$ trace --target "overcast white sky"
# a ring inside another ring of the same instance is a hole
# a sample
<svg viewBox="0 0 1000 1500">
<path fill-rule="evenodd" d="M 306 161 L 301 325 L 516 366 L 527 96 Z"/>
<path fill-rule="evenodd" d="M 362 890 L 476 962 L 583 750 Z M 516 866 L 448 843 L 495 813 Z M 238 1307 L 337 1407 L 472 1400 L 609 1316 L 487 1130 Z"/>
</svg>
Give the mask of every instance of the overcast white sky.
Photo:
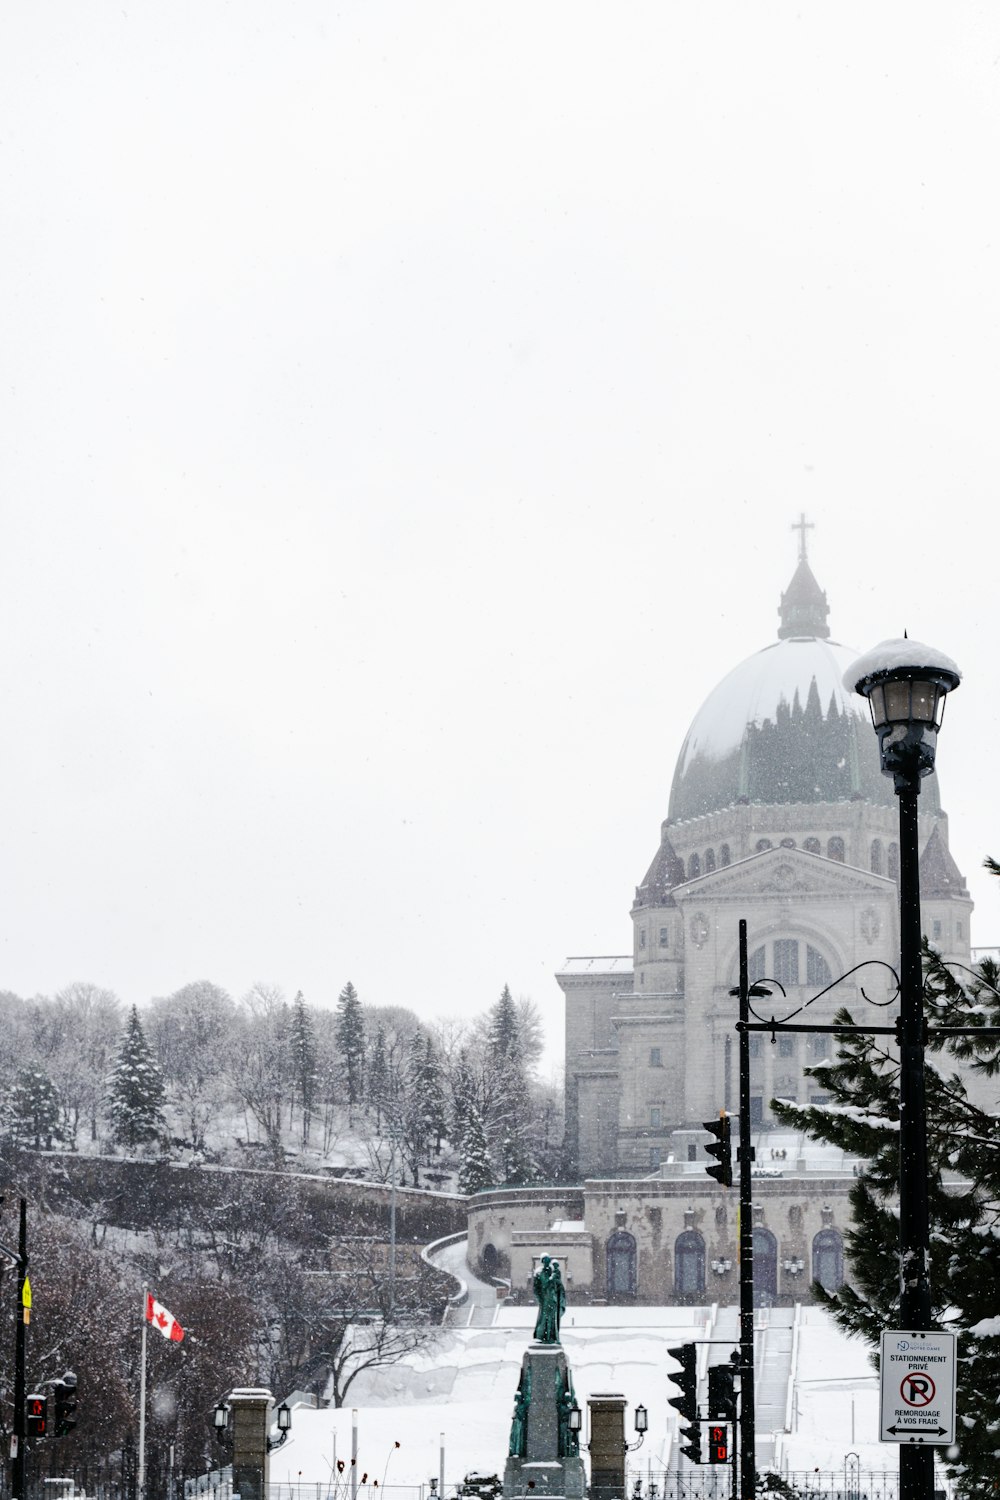
<svg viewBox="0 0 1000 1500">
<path fill-rule="evenodd" d="M 296 3 L 10 1 L 0 20 L 0 701 L 3 710 L 0 986 L 28 995 L 87 978 L 140 1003 L 204 976 L 238 994 L 262 978 L 325 1006 L 350 977 L 366 1002 L 404 1002 L 428 1017 L 482 1010 L 505 983 L 538 1001 L 558 1039 L 562 1001 L 552 975 L 567 954 L 628 950 L 630 897 L 655 849 L 681 739 L 707 692 L 736 661 L 775 638 L 778 598 L 795 568 L 797 513 L 814 520 L 809 558 L 831 601 L 834 637 L 864 649 L 905 628 L 956 657 L 966 675 L 943 731 L 938 765 L 953 847 L 977 901 L 974 941 L 1000 941 L 1000 892 L 979 866 L 1000 848 L 996 577 L 1000 459 L 1000 11 L 988 4 Z"/>
</svg>

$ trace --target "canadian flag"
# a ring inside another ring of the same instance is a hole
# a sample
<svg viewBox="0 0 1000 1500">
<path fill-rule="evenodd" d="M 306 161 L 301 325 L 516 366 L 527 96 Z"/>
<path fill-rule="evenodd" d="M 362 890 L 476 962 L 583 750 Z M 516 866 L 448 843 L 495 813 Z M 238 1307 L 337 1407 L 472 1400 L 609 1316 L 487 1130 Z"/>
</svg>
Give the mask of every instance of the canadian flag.
<svg viewBox="0 0 1000 1500">
<path fill-rule="evenodd" d="M 174 1316 L 161 1304 L 155 1300 L 151 1294 L 147 1293 L 146 1302 L 146 1321 L 156 1327 L 166 1339 L 179 1342 L 184 1339 L 184 1330 Z"/>
</svg>

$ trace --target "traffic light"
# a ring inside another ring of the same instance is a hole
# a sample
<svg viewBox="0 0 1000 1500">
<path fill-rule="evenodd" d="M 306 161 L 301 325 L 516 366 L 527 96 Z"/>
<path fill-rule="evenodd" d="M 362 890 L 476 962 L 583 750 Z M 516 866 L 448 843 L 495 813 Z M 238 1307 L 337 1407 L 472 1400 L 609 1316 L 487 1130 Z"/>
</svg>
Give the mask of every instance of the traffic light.
<svg viewBox="0 0 1000 1500">
<path fill-rule="evenodd" d="M 26 1398 L 26 1435 L 31 1438 L 40 1438 L 45 1436 L 47 1432 L 47 1414 L 48 1398 L 42 1393 L 31 1393 Z"/>
<path fill-rule="evenodd" d="M 668 1378 L 680 1388 L 682 1395 L 668 1399 L 668 1404 L 676 1408 L 689 1425 L 681 1425 L 679 1430 L 682 1441 L 681 1450 L 692 1462 L 701 1464 L 701 1436 L 698 1424 L 697 1395 L 696 1344 L 691 1343 L 668 1349 L 668 1354 L 682 1366 L 679 1371 L 671 1374 Z"/>
<path fill-rule="evenodd" d="M 54 1404 L 54 1432 L 57 1437 L 66 1436 L 76 1426 L 77 1390 L 77 1379 L 73 1371 L 67 1371 L 62 1379 L 53 1382 Z"/>
<path fill-rule="evenodd" d="M 730 1116 L 725 1110 L 720 1110 L 718 1119 L 702 1123 L 704 1128 L 716 1139 L 705 1148 L 708 1155 L 717 1159 L 717 1164 L 706 1167 L 707 1174 L 725 1187 L 730 1188 L 733 1182 Z"/>
<path fill-rule="evenodd" d="M 734 1384 L 736 1371 L 731 1363 L 712 1365 L 708 1371 L 708 1414 L 710 1418 L 721 1418 L 728 1421 L 736 1421 L 736 1402 Z"/>
<path fill-rule="evenodd" d="M 702 1464 L 701 1433 L 700 1427 L 696 1424 L 686 1427 L 680 1427 L 680 1436 L 683 1440 L 680 1447 L 680 1452 L 693 1463 Z"/>
<path fill-rule="evenodd" d="M 725 1425 L 710 1424 L 708 1430 L 708 1464 L 723 1464 L 728 1463 L 730 1457 L 729 1444 L 729 1428 Z"/>
<path fill-rule="evenodd" d="M 669 1375 L 669 1379 L 680 1388 L 682 1395 L 668 1399 L 668 1404 L 676 1408 L 686 1421 L 697 1422 L 697 1383 L 696 1362 L 697 1352 L 694 1342 L 681 1346 L 668 1349 L 667 1353 L 682 1366 L 680 1371 Z"/>
</svg>

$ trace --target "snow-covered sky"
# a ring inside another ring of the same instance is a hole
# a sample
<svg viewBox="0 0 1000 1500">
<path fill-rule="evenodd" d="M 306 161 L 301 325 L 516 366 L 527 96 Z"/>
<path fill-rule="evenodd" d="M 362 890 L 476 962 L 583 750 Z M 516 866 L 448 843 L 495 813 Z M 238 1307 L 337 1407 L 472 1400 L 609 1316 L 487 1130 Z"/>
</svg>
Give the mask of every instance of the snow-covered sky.
<svg viewBox="0 0 1000 1500">
<path fill-rule="evenodd" d="M 260 978 L 329 1005 L 349 977 L 367 1002 L 405 1002 L 427 1016 L 468 1014 L 491 1004 L 504 982 L 540 1003 L 554 1041 L 562 1019 L 553 973 L 567 954 L 627 949 L 629 899 L 655 848 L 675 760 L 689 722 L 711 687 L 743 656 L 774 639 L 778 599 L 795 567 L 799 513 L 811 519 L 810 560 L 831 601 L 834 637 L 863 649 L 904 630 L 954 656 L 965 674 L 940 740 L 940 779 L 955 851 L 977 899 L 976 942 L 1000 940 L 1000 908 L 980 861 L 1000 851 L 995 647 L 1000 297 L 1000 13 L 985 4 L 793 4 L 393 3 L 11 0 L 0 18 L 0 703 L 4 708 L 1 986 L 29 994 L 88 978 L 139 1002 L 205 976 L 239 993 Z"/>
</svg>

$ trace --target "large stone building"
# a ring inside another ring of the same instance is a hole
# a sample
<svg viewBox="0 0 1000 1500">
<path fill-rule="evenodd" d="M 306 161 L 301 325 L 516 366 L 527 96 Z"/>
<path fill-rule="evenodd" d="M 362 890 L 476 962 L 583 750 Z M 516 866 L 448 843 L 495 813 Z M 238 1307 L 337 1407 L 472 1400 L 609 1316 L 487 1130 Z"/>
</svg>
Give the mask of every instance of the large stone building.
<svg viewBox="0 0 1000 1500">
<path fill-rule="evenodd" d="M 568 1141 L 581 1176 L 633 1176 L 655 1172 L 677 1146 L 673 1132 L 737 1107 L 738 1074 L 733 989 L 738 982 L 738 921 L 747 919 L 751 980 L 768 976 L 785 986 L 768 1004 L 780 1019 L 842 975 L 850 976 L 811 1006 L 808 1020 L 827 1023 L 841 1005 L 873 1015 L 859 991 L 882 997 L 893 990 L 888 968 L 856 967 L 873 959 L 898 968 L 898 808 L 891 780 L 882 775 L 867 702 L 843 687 L 843 674 L 860 652 L 830 639 L 827 600 L 809 566 L 802 541 L 797 569 L 780 603 L 777 640 L 736 666 L 707 697 L 683 743 L 655 856 L 634 894 L 632 955 L 569 958 L 558 978 L 566 1000 L 566 1103 Z M 935 775 L 923 780 L 920 801 L 921 889 L 924 930 L 945 957 L 969 963 L 972 901 L 948 848 L 948 828 Z M 789 1035 L 772 1044 L 760 1035 L 751 1039 L 751 1120 L 756 1129 L 769 1126 L 769 1100 L 776 1095 L 803 1101 L 820 1098 L 804 1067 L 828 1054 L 829 1037 Z M 684 1147 L 696 1156 L 696 1138 Z"/>
<path fill-rule="evenodd" d="M 827 601 L 810 568 L 802 542 L 797 569 L 780 602 L 778 639 L 740 664 L 708 695 L 682 746 L 658 846 L 632 902 L 633 951 L 626 956 L 569 958 L 558 978 L 565 996 L 567 1133 L 581 1185 L 574 1188 L 499 1189 L 474 1196 L 469 1208 L 469 1260 L 480 1272 L 510 1281 L 512 1295 L 530 1300 L 531 1273 L 543 1252 L 560 1256 L 574 1298 L 608 1302 L 731 1303 L 738 1299 L 737 1196 L 707 1178 L 704 1123 L 723 1108 L 736 1112 L 738 1095 L 737 1001 L 739 919 L 746 918 L 751 979 L 770 977 L 785 987 L 767 1005 L 778 1018 L 809 1002 L 808 1020 L 828 1023 L 842 1004 L 882 1026 L 898 1012 L 895 1003 L 874 1013 L 859 991 L 886 1001 L 896 990 L 888 969 L 898 967 L 898 806 L 891 781 L 882 775 L 867 703 L 843 687 L 843 674 L 860 652 L 830 639 Z M 862 1163 L 773 1125 L 771 1098 L 819 1099 L 807 1066 L 829 1054 L 828 1035 L 751 1036 L 754 1300 L 766 1305 L 802 1300 L 814 1280 L 832 1289 L 844 1279 L 844 1233 L 850 1224 L 849 1191 Z M 948 827 L 934 775 L 922 782 L 919 829 L 923 929 L 946 958 L 969 964 L 971 899 L 948 849 Z M 989 1104 L 989 1084 L 973 1075 L 967 1080 L 971 1096 Z"/>
</svg>

